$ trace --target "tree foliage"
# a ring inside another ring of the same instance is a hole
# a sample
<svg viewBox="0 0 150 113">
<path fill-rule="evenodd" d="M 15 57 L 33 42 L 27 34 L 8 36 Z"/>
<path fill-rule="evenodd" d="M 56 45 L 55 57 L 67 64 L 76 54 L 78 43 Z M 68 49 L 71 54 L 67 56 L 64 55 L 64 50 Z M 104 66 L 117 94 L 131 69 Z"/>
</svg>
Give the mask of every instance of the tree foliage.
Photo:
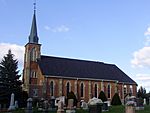
<svg viewBox="0 0 150 113">
<path fill-rule="evenodd" d="M 67 99 L 66 103 L 68 106 L 68 101 L 69 99 L 73 99 L 74 101 L 74 106 L 77 106 L 77 102 L 78 102 L 76 97 L 73 91 L 69 92 L 67 95 Z"/>
<path fill-rule="evenodd" d="M 141 86 L 138 91 L 137 94 L 138 99 L 139 98 L 144 98 L 142 99 L 146 98 L 146 89 Z"/>
<path fill-rule="evenodd" d="M 102 100 L 103 102 L 107 101 L 107 98 L 104 92 L 102 91 L 101 91 L 98 98 Z"/>
<path fill-rule="evenodd" d="M 14 93 L 15 95 L 15 100 L 19 100 L 18 101 L 22 98 L 19 97 L 22 95 L 21 81 L 19 79 L 20 75 L 18 75 L 19 72 L 18 67 L 18 63 L 17 59 L 14 59 L 14 55 L 11 52 L 11 50 L 8 50 L 8 54 L 6 54 L 6 57 L 5 55 L 0 63 L 0 100 L 1 98 L 0 102 L 4 102 L 8 104 L 9 103 L 11 94 Z"/>
<path fill-rule="evenodd" d="M 122 104 L 118 93 L 115 93 L 112 99 L 111 104 L 112 105 L 121 105 Z"/>
</svg>

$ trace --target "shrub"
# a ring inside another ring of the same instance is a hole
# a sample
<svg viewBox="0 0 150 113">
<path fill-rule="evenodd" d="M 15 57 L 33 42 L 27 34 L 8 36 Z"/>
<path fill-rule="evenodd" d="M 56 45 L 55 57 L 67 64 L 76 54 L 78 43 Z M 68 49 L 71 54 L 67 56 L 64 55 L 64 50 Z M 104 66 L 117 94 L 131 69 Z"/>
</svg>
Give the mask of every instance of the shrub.
<svg viewBox="0 0 150 113">
<path fill-rule="evenodd" d="M 101 91 L 98 98 L 102 100 L 103 102 L 107 101 L 107 98 L 104 92 L 102 91 Z"/>
<path fill-rule="evenodd" d="M 68 101 L 69 99 L 73 99 L 74 101 L 74 106 L 77 106 L 77 102 L 78 102 L 76 97 L 74 93 L 72 91 L 68 93 L 67 98 L 66 104 L 68 105 Z"/>
<path fill-rule="evenodd" d="M 112 99 L 111 104 L 112 105 L 122 105 L 120 98 L 118 94 L 119 93 L 115 93 Z"/>
</svg>

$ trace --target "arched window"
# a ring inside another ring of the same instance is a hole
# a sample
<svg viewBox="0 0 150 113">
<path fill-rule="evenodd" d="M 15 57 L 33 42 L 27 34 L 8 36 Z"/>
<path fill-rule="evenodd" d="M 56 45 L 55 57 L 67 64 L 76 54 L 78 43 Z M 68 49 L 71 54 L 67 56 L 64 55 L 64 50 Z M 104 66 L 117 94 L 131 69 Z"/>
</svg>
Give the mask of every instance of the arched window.
<svg viewBox="0 0 150 113">
<path fill-rule="evenodd" d="M 30 58 L 31 56 L 31 61 L 35 61 L 36 59 L 36 50 L 37 49 L 33 48 L 31 50 L 31 54 Z"/>
<path fill-rule="evenodd" d="M 54 96 L 54 82 L 52 80 L 50 83 L 50 96 Z"/>
<path fill-rule="evenodd" d="M 124 85 L 124 95 L 128 94 L 127 93 L 127 87 L 128 86 Z"/>
<path fill-rule="evenodd" d="M 133 92 L 133 87 L 134 86 L 130 85 L 130 93 L 132 96 Z"/>
<path fill-rule="evenodd" d="M 96 83 L 94 87 L 94 93 L 96 94 L 94 94 L 97 99 L 98 95 L 98 88 Z"/>
<path fill-rule="evenodd" d="M 31 71 L 31 78 L 37 78 L 36 72 L 35 71 Z"/>
<path fill-rule="evenodd" d="M 82 82 L 80 87 L 81 89 L 80 93 L 81 91 L 81 97 L 84 97 L 84 84 Z"/>
<path fill-rule="evenodd" d="M 111 98 L 111 88 L 110 84 L 108 84 L 107 89 L 107 97 L 110 98 Z"/>
<path fill-rule="evenodd" d="M 66 90 L 67 95 L 70 91 L 70 84 L 71 83 L 67 82 L 66 89 Z"/>
</svg>

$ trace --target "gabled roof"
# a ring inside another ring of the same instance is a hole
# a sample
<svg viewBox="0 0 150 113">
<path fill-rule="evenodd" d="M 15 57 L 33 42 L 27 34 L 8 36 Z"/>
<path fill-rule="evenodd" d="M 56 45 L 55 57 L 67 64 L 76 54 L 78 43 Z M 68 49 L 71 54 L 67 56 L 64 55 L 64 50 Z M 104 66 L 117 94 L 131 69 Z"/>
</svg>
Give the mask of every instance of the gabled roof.
<svg viewBox="0 0 150 113">
<path fill-rule="evenodd" d="M 108 64 L 101 62 L 90 61 L 82 60 L 73 59 L 65 58 L 56 57 L 48 56 L 41 56 L 41 58 L 38 62 L 40 68 L 43 75 L 49 76 L 66 77 L 80 78 L 91 79 L 100 79 L 105 81 L 106 80 L 110 80 L 127 83 L 132 84 L 136 84 L 136 82 L 134 81 L 122 71 L 115 65 L 113 64 Z"/>
</svg>

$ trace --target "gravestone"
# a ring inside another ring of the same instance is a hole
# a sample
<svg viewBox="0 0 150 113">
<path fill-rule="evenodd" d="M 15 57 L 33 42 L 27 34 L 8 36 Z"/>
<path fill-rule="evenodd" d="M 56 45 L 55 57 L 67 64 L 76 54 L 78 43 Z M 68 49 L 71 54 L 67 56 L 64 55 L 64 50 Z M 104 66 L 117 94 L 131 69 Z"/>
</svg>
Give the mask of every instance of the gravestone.
<svg viewBox="0 0 150 113">
<path fill-rule="evenodd" d="M 137 98 L 136 101 L 137 101 L 136 104 L 136 110 L 143 110 L 144 109 L 143 100 L 142 98 Z"/>
<path fill-rule="evenodd" d="M 55 97 L 51 97 L 50 102 L 50 109 L 49 107 L 50 111 L 55 111 L 56 110 L 55 103 Z"/>
<path fill-rule="evenodd" d="M 73 99 L 70 99 L 68 100 L 68 104 L 67 108 L 66 113 L 75 113 L 76 112 L 73 105 L 74 101 Z"/>
<path fill-rule="evenodd" d="M 88 103 L 89 107 L 89 113 L 101 113 L 102 111 L 102 107 L 103 103 L 102 100 L 94 97 L 91 99 L 90 99 Z"/>
<path fill-rule="evenodd" d="M 15 110 L 14 97 L 14 93 L 12 93 L 11 96 L 10 105 L 8 109 L 9 111 L 14 110 Z"/>
<path fill-rule="evenodd" d="M 127 101 L 125 108 L 125 113 L 135 113 L 135 102 L 133 101 Z"/>
<path fill-rule="evenodd" d="M 82 109 L 84 110 L 88 110 L 88 104 L 87 103 L 83 101 L 81 105 Z"/>
<path fill-rule="evenodd" d="M 57 113 L 64 113 L 64 111 L 63 106 L 64 106 L 62 101 L 59 101 L 58 104 L 58 108 Z"/>
<path fill-rule="evenodd" d="M 27 113 L 32 113 L 32 102 L 33 102 L 32 98 L 28 98 L 27 103 Z"/>
<path fill-rule="evenodd" d="M 144 102 L 143 105 L 146 105 L 146 98 L 144 98 Z"/>
<path fill-rule="evenodd" d="M 103 101 L 102 110 L 104 111 L 108 111 L 108 102 L 106 100 L 104 103 Z"/>
<path fill-rule="evenodd" d="M 38 104 L 38 111 L 42 111 L 43 109 L 44 98 L 41 98 Z"/>
<path fill-rule="evenodd" d="M 49 105 L 47 100 L 46 99 L 43 103 L 43 111 L 44 113 L 48 113 L 48 109 Z"/>
<path fill-rule="evenodd" d="M 18 108 L 18 101 L 15 101 L 15 108 Z"/>
</svg>

